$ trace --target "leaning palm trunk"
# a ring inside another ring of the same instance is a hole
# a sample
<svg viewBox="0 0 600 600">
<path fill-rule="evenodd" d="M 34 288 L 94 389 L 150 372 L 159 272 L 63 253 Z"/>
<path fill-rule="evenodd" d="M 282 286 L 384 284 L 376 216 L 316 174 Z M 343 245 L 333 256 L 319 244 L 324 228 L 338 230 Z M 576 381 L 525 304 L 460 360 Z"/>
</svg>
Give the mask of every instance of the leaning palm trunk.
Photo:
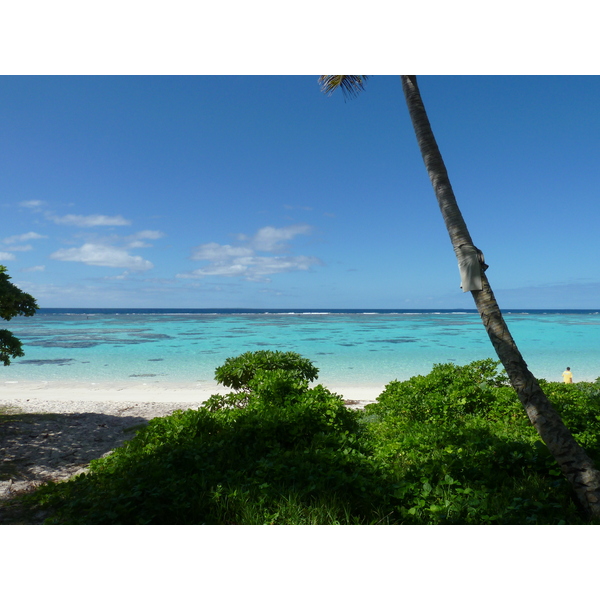
<svg viewBox="0 0 600 600">
<path fill-rule="evenodd" d="M 600 473 L 586 453 L 575 441 L 528 368 L 513 339 L 503 318 L 486 276 L 482 269 L 481 276 L 481 289 L 471 292 L 487 333 L 531 422 L 559 465 L 564 475 L 571 484 L 578 502 L 588 518 L 600 519 Z M 415 76 L 401 76 L 402 86 L 418 143 L 452 243 L 459 260 L 461 246 L 473 247 L 472 240 L 456 201 L 441 154 L 434 137 L 419 91 Z"/>
</svg>

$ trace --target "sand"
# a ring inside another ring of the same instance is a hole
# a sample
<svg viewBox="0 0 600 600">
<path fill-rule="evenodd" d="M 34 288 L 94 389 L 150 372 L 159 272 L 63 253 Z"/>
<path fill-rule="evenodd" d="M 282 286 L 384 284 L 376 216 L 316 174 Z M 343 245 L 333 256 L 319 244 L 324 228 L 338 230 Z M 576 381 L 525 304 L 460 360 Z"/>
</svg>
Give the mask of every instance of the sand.
<svg viewBox="0 0 600 600">
<path fill-rule="evenodd" d="M 232 391 L 214 382 L 185 383 L 145 382 L 109 382 L 41 381 L 26 381 L 6 380 L 0 383 L 0 406 L 11 402 L 15 406 L 21 406 L 25 403 L 35 402 L 38 406 L 47 405 L 48 410 L 59 413 L 72 411 L 73 405 L 77 405 L 78 409 L 92 410 L 95 405 L 106 403 L 127 403 L 131 404 L 154 403 L 182 404 L 182 406 L 197 406 L 206 400 L 213 394 L 223 394 Z M 340 384 L 325 385 L 330 390 L 341 395 L 347 401 L 361 405 L 373 402 L 383 390 L 383 386 L 356 386 Z"/>
</svg>

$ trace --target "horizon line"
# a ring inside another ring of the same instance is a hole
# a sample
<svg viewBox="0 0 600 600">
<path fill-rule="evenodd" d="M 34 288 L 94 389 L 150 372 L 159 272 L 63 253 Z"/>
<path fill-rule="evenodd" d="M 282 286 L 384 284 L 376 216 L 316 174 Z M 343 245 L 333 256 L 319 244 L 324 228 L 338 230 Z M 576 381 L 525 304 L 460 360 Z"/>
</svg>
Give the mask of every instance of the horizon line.
<svg viewBox="0 0 600 600">
<path fill-rule="evenodd" d="M 402 308 L 398 307 L 390 308 L 358 307 L 345 307 L 341 308 L 331 307 L 255 307 L 243 306 L 221 307 L 173 307 L 165 306 L 159 307 L 155 306 L 151 307 L 127 306 L 104 307 L 100 306 L 87 307 L 83 306 L 42 306 L 37 310 L 218 310 L 271 310 L 284 311 L 331 310 L 340 311 L 344 310 L 359 311 L 369 310 L 384 311 L 407 311 L 411 310 L 440 311 L 467 311 L 478 312 L 477 308 L 468 308 L 454 307 L 450 308 L 428 307 L 424 308 L 416 307 L 408 307 Z M 559 308 L 555 307 L 551 308 L 528 308 L 520 307 L 518 308 L 507 308 L 501 309 L 502 312 L 507 311 L 548 310 L 552 311 L 557 310 L 562 311 L 566 310 L 585 311 L 600 311 L 600 308 Z"/>
</svg>

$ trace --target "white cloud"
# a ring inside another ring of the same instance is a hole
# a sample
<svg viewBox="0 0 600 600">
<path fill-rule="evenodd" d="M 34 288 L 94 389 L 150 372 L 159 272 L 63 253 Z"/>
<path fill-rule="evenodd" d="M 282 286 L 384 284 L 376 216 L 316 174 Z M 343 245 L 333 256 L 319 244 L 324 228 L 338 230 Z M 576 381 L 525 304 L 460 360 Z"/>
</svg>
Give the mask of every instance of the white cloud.
<svg viewBox="0 0 600 600">
<path fill-rule="evenodd" d="M 33 246 L 29 245 L 25 245 L 23 246 L 9 246 L 5 249 L 6 251 L 15 252 L 24 252 L 33 250 Z"/>
<path fill-rule="evenodd" d="M 191 257 L 192 260 L 207 260 L 217 262 L 226 261 L 230 259 L 250 256 L 254 254 L 252 249 L 244 247 L 235 247 L 228 245 L 220 245 L 216 243 L 207 243 L 195 248 Z"/>
<path fill-rule="evenodd" d="M 17 235 L 12 236 L 4 239 L 2 243 L 8 244 L 12 244 L 20 242 L 23 242 L 35 239 L 40 239 L 48 237 L 34 232 L 28 232 L 28 233 Z"/>
<path fill-rule="evenodd" d="M 103 279 L 108 280 L 127 280 L 129 277 L 130 273 L 126 270 L 125 272 L 119 275 L 113 276 L 108 276 L 103 278 Z"/>
<path fill-rule="evenodd" d="M 85 215 L 75 215 L 71 214 L 61 217 L 49 214 L 47 218 L 57 224 L 77 226 L 78 227 L 114 226 L 124 226 L 129 225 L 132 223 L 120 215 L 113 216 L 99 215 L 98 214 L 83 216 Z"/>
<path fill-rule="evenodd" d="M 308 270 L 311 266 L 321 264 L 319 258 L 304 256 L 289 257 L 275 256 L 270 257 L 256 256 L 246 256 L 244 257 L 232 257 L 227 261 L 216 262 L 204 268 L 198 269 L 186 274 L 178 274 L 178 278 L 199 278 L 208 276 L 243 277 L 250 281 L 271 281 L 267 276 L 281 273 Z"/>
<path fill-rule="evenodd" d="M 144 230 L 133 235 L 139 239 L 159 239 L 165 236 L 163 232 L 156 230 Z"/>
<path fill-rule="evenodd" d="M 270 281 L 268 276 L 280 273 L 309 270 L 311 266 L 323 263 L 316 257 L 279 255 L 271 256 L 258 256 L 257 251 L 273 254 L 277 252 L 281 253 L 286 248 L 281 242 L 288 241 L 300 234 L 308 234 L 312 229 L 306 225 L 298 225 L 278 229 L 273 227 L 266 227 L 261 229 L 252 237 L 241 235 L 237 237 L 247 244 L 240 246 L 222 245 L 213 242 L 201 245 L 195 248 L 190 259 L 207 261 L 211 264 L 191 272 L 177 275 L 178 278 L 200 278 L 210 276 L 235 277 L 242 277 L 250 281 Z"/>
<path fill-rule="evenodd" d="M 192 278 L 200 278 L 206 276 L 223 276 L 227 277 L 242 276 L 247 272 L 247 267 L 243 265 L 232 263 L 228 264 L 215 264 L 203 269 L 198 269 L 186 274 L 178 274 L 177 277 L 185 279 Z"/>
<path fill-rule="evenodd" d="M 159 239 L 165 236 L 164 232 L 153 230 L 145 230 L 132 235 L 125 238 L 128 242 L 127 247 L 132 248 L 137 248 L 152 247 L 152 245 L 143 240 L 154 240 Z"/>
<path fill-rule="evenodd" d="M 5 261 L 15 260 L 16 258 L 17 257 L 13 254 L 9 252 L 0 252 L 0 260 Z"/>
<path fill-rule="evenodd" d="M 78 248 L 61 249 L 53 253 L 50 257 L 55 260 L 81 262 L 88 265 L 122 268 L 134 271 L 144 271 L 153 268 L 153 264 L 139 256 L 132 256 L 128 254 L 126 250 L 110 246 L 99 244 L 87 243 Z"/>
<path fill-rule="evenodd" d="M 321 264 L 321 261 L 315 257 L 301 256 L 292 257 L 274 256 L 272 257 L 253 257 L 248 260 L 247 269 L 247 278 L 251 280 L 260 281 L 270 281 L 266 276 L 279 273 L 298 271 L 308 271 L 312 265 Z"/>
<path fill-rule="evenodd" d="M 251 239 L 244 236 L 239 236 L 239 240 L 248 240 L 251 247 L 258 251 L 269 252 L 277 252 L 282 251 L 285 247 L 282 242 L 288 241 L 299 235 L 306 235 L 310 233 L 312 229 L 309 225 L 294 225 L 282 228 L 276 228 L 268 226 L 260 229 Z"/>
<path fill-rule="evenodd" d="M 45 202 L 40 200 L 30 200 L 26 201 L 23 201 L 19 203 L 19 205 L 25 207 L 25 208 L 38 209 L 45 204 Z"/>
<path fill-rule="evenodd" d="M 40 272 L 45 270 L 45 266 L 43 265 L 37 265 L 39 266 L 35 266 L 28 268 L 22 269 L 22 272 Z"/>
</svg>

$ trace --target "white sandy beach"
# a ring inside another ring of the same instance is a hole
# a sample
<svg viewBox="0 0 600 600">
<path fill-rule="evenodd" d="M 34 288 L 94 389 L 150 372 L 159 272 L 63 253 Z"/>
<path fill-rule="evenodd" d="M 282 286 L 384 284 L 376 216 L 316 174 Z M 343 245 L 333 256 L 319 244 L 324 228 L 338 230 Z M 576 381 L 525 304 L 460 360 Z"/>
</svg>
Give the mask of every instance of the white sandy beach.
<svg viewBox="0 0 600 600">
<path fill-rule="evenodd" d="M 45 406 L 47 411 L 58 412 L 68 412 L 79 411 L 85 408 L 91 412 L 100 412 L 94 406 L 110 403 L 120 405 L 124 403 L 138 405 L 146 403 L 161 403 L 191 407 L 199 406 L 213 394 L 224 394 L 232 390 L 213 382 L 184 383 L 150 382 L 99 382 L 53 381 L 28 381 L 7 380 L 0 382 L 0 404 L 22 407 L 28 405 Z M 342 385 L 325 385 L 328 389 L 339 394 L 347 401 L 359 406 L 373 402 L 382 391 L 384 386 L 354 386 Z"/>
</svg>

